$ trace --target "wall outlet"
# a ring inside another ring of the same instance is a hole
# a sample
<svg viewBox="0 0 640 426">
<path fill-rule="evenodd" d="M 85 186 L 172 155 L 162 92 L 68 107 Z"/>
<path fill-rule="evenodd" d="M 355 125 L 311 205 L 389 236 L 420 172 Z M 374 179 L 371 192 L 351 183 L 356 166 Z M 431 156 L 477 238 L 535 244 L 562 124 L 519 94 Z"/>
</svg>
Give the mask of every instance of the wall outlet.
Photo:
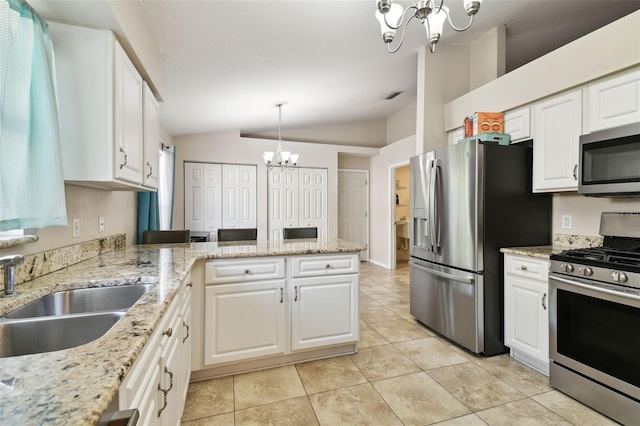
<svg viewBox="0 0 640 426">
<path fill-rule="evenodd" d="M 99 218 L 99 231 L 100 233 L 104 232 L 104 218 L 105 217 L 101 216 Z"/>
<path fill-rule="evenodd" d="M 571 230 L 572 228 L 572 215 L 562 215 L 561 218 L 561 227 L 562 229 Z"/>
<path fill-rule="evenodd" d="M 72 237 L 75 238 L 79 237 L 80 235 L 80 219 L 78 218 L 73 218 L 73 224 Z"/>
</svg>

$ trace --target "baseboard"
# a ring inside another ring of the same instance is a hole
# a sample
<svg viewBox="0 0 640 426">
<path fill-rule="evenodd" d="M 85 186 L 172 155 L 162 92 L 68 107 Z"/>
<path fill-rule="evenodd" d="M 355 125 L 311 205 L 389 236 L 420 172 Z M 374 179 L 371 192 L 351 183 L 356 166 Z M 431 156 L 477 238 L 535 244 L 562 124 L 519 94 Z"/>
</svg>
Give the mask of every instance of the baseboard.
<svg viewBox="0 0 640 426">
<path fill-rule="evenodd" d="M 372 259 L 369 259 L 369 263 L 371 263 L 378 266 L 382 267 L 386 269 L 391 269 L 389 265 L 382 263 Z"/>
</svg>

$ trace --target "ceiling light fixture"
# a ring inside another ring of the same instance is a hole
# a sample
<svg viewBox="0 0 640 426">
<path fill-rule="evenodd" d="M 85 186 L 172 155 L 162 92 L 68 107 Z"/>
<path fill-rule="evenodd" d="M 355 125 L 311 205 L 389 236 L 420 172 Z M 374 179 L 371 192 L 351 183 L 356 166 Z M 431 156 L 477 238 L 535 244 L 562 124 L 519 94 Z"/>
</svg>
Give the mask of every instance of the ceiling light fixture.
<svg viewBox="0 0 640 426">
<path fill-rule="evenodd" d="M 475 15 L 480 8 L 482 0 L 463 0 L 464 5 L 467 15 L 471 18 L 469 24 L 463 28 L 458 28 L 454 26 L 451 20 L 448 8 L 443 5 L 444 0 L 439 0 L 439 6 L 435 7 L 434 3 L 438 3 L 438 0 L 414 0 L 414 4 L 403 11 L 402 5 L 394 4 L 393 0 L 377 0 L 377 10 L 374 14 L 380 23 L 383 40 L 387 45 L 387 49 L 391 53 L 397 52 L 403 44 L 406 28 L 413 18 L 417 18 L 424 25 L 429 43 L 430 50 L 433 54 L 436 49 L 436 44 L 439 40 L 442 33 L 445 20 L 448 20 L 449 24 L 454 31 L 461 32 L 467 30 L 473 23 Z M 410 10 L 412 14 L 404 24 L 399 44 L 395 49 L 391 49 L 391 43 L 394 39 L 396 30 L 403 26 L 403 22 Z"/>
<path fill-rule="evenodd" d="M 279 167 L 283 172 L 285 169 L 294 170 L 297 162 L 298 156 L 287 151 L 282 151 L 281 130 L 282 107 L 288 103 L 284 101 L 280 101 L 273 104 L 273 107 L 277 107 L 279 111 L 278 134 L 278 145 L 275 154 L 275 162 L 274 159 L 274 152 L 264 152 L 263 156 L 267 169 L 271 170 L 275 167 Z"/>
</svg>

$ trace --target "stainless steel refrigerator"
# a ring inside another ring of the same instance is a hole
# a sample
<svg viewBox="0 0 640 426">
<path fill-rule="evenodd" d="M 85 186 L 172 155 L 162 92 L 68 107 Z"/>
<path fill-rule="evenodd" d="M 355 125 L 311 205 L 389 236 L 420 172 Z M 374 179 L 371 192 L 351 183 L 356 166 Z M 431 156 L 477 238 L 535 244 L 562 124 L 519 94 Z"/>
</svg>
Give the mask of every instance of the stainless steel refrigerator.
<svg viewBox="0 0 640 426">
<path fill-rule="evenodd" d="M 410 313 L 430 328 L 475 353 L 489 355 L 507 352 L 503 342 L 503 257 L 499 251 L 501 247 L 548 245 L 551 240 L 551 194 L 532 194 L 532 149 L 530 145 L 501 145 L 473 140 L 449 146 L 411 158 L 410 163 L 411 182 L 410 261 Z"/>
</svg>

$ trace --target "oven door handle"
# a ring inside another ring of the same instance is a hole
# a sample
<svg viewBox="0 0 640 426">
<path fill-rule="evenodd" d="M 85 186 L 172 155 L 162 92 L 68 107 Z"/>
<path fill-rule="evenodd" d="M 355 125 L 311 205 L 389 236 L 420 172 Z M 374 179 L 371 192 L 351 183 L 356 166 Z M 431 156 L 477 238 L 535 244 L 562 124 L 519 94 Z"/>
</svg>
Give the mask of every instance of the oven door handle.
<svg viewBox="0 0 640 426">
<path fill-rule="evenodd" d="M 554 275 L 552 277 L 550 274 L 550 279 L 569 285 L 576 286 L 585 289 L 591 290 L 597 292 L 619 297 L 623 297 L 629 299 L 640 301 L 640 296 L 620 291 L 616 291 L 603 288 L 596 286 L 588 285 L 558 277 Z"/>
</svg>

